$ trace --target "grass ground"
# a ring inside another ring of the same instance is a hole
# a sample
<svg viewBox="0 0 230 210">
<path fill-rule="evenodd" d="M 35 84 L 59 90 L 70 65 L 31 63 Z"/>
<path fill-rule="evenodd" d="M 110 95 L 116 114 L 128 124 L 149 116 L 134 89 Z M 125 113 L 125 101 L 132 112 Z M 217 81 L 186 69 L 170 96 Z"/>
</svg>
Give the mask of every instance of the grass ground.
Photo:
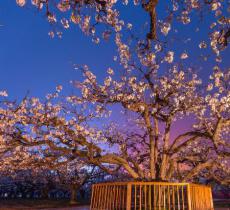
<svg viewBox="0 0 230 210">
<path fill-rule="evenodd" d="M 215 206 L 215 210 L 230 210 L 230 199 L 217 199 L 219 200 L 214 200 L 215 202 L 214 201 Z"/>
<path fill-rule="evenodd" d="M 89 204 L 85 203 L 70 205 L 68 200 L 0 200 L 0 210 L 89 210 Z M 230 210 L 230 201 L 219 201 L 215 203 L 215 210 Z"/>
<path fill-rule="evenodd" d="M 0 210 L 35 210 L 40 209 L 45 210 L 45 209 L 49 210 L 53 209 L 74 210 L 88 210 L 87 207 L 86 209 L 87 203 L 75 204 L 70 204 L 68 200 L 19 200 L 21 199 L 15 200 L 0 200 Z"/>
</svg>

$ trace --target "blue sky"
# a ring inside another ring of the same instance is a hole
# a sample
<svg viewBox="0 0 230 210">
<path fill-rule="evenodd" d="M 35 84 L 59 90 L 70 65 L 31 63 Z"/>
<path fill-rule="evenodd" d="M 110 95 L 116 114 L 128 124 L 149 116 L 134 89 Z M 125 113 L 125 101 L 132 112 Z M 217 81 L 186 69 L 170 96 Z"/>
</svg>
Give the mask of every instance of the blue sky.
<svg viewBox="0 0 230 210">
<path fill-rule="evenodd" d="M 48 35 L 50 27 L 42 14 L 37 13 L 35 10 L 31 10 L 27 8 L 21 8 L 17 7 L 14 1 L 1 1 L 0 4 L 0 83 L 0 89 L 7 89 L 11 97 L 21 97 L 26 94 L 27 91 L 30 91 L 30 95 L 43 96 L 48 92 L 54 90 L 57 84 L 62 84 L 68 86 L 69 81 L 73 79 L 77 79 L 78 75 L 73 68 L 73 64 L 87 64 L 92 67 L 97 71 L 100 72 L 100 68 L 104 70 L 105 66 L 109 66 L 108 62 L 112 61 L 113 53 L 110 49 L 111 47 L 109 43 L 103 43 L 98 45 L 92 44 L 91 38 L 84 36 L 77 26 L 65 32 L 62 39 L 57 38 L 51 39 Z"/>
<path fill-rule="evenodd" d="M 51 39 L 48 35 L 50 27 L 45 19 L 44 15 L 29 7 L 21 8 L 17 6 L 14 0 L 0 1 L 0 89 L 6 89 L 12 98 L 21 98 L 29 91 L 31 95 L 39 96 L 40 97 L 55 89 L 56 85 L 61 84 L 65 86 L 68 93 L 72 90 L 69 84 L 69 80 L 78 79 L 80 74 L 76 73 L 72 64 L 88 64 L 99 77 L 104 75 L 105 70 L 113 63 L 114 47 L 112 42 L 102 42 L 98 45 L 93 44 L 90 37 L 83 35 L 79 28 L 72 26 L 70 30 L 65 31 L 62 39 L 57 38 Z M 134 9 L 121 8 L 122 16 L 127 20 L 132 20 L 137 26 L 143 24 L 147 19 L 147 17 L 140 7 Z M 197 55 L 198 47 L 192 44 L 188 45 L 192 59 L 187 63 L 195 63 L 199 66 L 204 68 L 202 73 L 205 78 L 208 74 L 212 66 L 212 60 L 204 63 L 197 60 Z M 191 36 L 198 41 L 206 37 L 206 31 L 201 31 L 198 36 L 191 31 L 197 26 L 193 23 L 184 30 L 183 36 Z M 224 57 L 225 58 L 224 67 L 229 66 L 230 61 L 227 58 L 227 51 Z M 174 46 L 178 52 L 183 52 L 183 49 L 178 46 Z M 159 6 L 159 15 L 163 14 L 164 9 Z M 208 24 L 209 20 L 205 24 Z"/>
<path fill-rule="evenodd" d="M 21 8 L 17 6 L 14 0 L 2 0 L 0 3 L 0 90 L 7 90 L 11 99 L 20 99 L 24 97 L 28 91 L 31 96 L 44 97 L 48 92 L 52 92 L 58 84 L 63 84 L 65 93 L 72 93 L 72 88 L 68 81 L 80 79 L 80 74 L 73 69 L 73 64 L 85 64 L 89 65 L 97 76 L 102 78 L 106 70 L 110 66 L 116 66 L 113 61 L 113 57 L 116 52 L 112 42 L 102 42 L 98 45 L 92 43 L 91 38 L 84 35 L 78 27 L 71 26 L 70 30 L 65 30 L 62 39 L 57 38 L 51 39 L 48 35 L 50 27 L 42 13 L 39 13 L 35 10 L 27 7 Z M 181 35 L 183 38 L 192 37 L 196 44 L 192 42 L 185 45 L 179 41 L 173 47 L 177 54 L 177 57 L 187 48 L 190 58 L 186 63 L 199 68 L 196 70 L 200 70 L 200 74 L 204 81 L 206 80 L 213 67 L 213 57 L 206 62 L 198 60 L 199 51 L 198 42 L 208 38 L 206 29 L 201 27 L 200 33 L 195 34 L 196 22 L 193 22 L 186 26 Z M 140 26 L 147 20 L 147 16 L 140 7 L 128 9 L 123 7 L 121 11 L 126 20 L 130 20 L 134 25 L 134 30 L 137 32 L 141 31 Z M 191 120 L 186 120 L 178 123 L 180 129 L 176 129 L 174 135 L 188 128 Z M 224 61 L 220 66 L 229 67 L 230 61 L 228 57 L 229 51 L 229 46 L 223 55 Z M 113 107 L 115 115 L 114 116 L 120 123 L 119 107 Z M 159 16 L 165 13 L 163 7 L 159 7 L 158 12 Z M 203 24 L 208 26 L 209 18 Z M 176 27 L 181 27 L 181 24 L 176 24 Z M 120 68 L 115 70 L 122 70 Z"/>
</svg>

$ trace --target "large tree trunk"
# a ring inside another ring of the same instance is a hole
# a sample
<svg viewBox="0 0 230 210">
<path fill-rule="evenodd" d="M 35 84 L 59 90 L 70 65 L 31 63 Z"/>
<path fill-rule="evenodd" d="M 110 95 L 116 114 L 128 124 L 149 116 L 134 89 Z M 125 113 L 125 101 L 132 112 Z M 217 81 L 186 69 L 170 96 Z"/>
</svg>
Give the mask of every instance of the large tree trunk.
<svg viewBox="0 0 230 210">
<path fill-rule="evenodd" d="M 154 148 L 154 154 L 155 158 L 154 156 L 155 172 L 155 179 L 159 179 L 159 171 L 158 167 L 159 169 L 158 162 L 158 148 L 159 132 L 159 124 L 158 120 L 154 117 L 154 133 L 155 137 Z"/>
<path fill-rule="evenodd" d="M 44 187 L 43 189 L 42 187 L 41 193 L 41 197 L 44 199 L 48 199 L 49 197 L 49 188 L 45 186 Z"/>
<path fill-rule="evenodd" d="M 133 169 L 129 164 L 127 160 L 114 154 L 105 154 L 105 155 L 100 157 L 97 161 L 95 160 L 90 162 L 94 164 L 98 162 L 98 163 L 102 163 L 117 164 L 123 166 L 125 170 L 129 173 L 130 177 L 131 175 L 133 179 L 137 179 L 140 178 L 139 174 L 133 170 Z"/>
<path fill-rule="evenodd" d="M 73 184 L 73 186 L 72 184 L 70 188 L 71 192 L 70 203 L 72 204 L 76 204 L 77 202 L 77 192 L 78 186 L 75 184 Z"/>
<path fill-rule="evenodd" d="M 154 131 L 152 127 L 148 108 L 146 108 L 144 115 L 144 120 L 145 118 L 146 125 L 148 132 L 149 137 L 150 153 L 150 175 L 152 180 L 154 180 L 156 177 L 155 159 L 155 148 L 154 135 Z"/>
<path fill-rule="evenodd" d="M 207 168 L 212 166 L 214 163 L 214 161 L 212 160 L 208 160 L 207 162 L 201 163 L 196 166 L 186 175 L 182 181 L 183 182 L 187 182 L 195 176 L 199 176 L 197 175 L 203 170 Z"/>
<path fill-rule="evenodd" d="M 170 131 L 171 123 L 170 121 L 166 123 L 164 138 L 164 143 L 163 150 L 162 161 L 160 169 L 160 179 L 162 180 L 166 180 L 166 172 L 168 168 L 168 162 L 169 158 L 167 153 L 168 153 L 169 142 L 170 136 Z"/>
</svg>

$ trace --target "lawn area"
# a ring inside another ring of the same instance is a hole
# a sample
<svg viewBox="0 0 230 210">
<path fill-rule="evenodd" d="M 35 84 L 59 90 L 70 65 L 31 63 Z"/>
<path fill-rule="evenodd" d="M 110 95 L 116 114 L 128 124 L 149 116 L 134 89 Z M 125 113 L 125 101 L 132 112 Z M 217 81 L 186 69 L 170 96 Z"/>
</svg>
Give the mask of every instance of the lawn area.
<svg viewBox="0 0 230 210">
<path fill-rule="evenodd" d="M 68 200 L 24 200 L 0 200 L 0 209 L 3 210 L 30 210 L 41 209 L 46 210 L 44 209 L 50 210 L 54 209 L 77 210 L 88 210 L 90 206 L 85 203 L 77 204 L 72 205 L 71 203 L 70 205 Z"/>
<path fill-rule="evenodd" d="M 36 210 L 40 209 L 45 210 L 89 210 L 89 204 L 85 203 L 78 204 L 74 205 L 70 205 L 68 200 L 58 200 L 60 201 L 54 200 L 0 200 L 0 210 Z M 230 210 L 230 208 L 229 201 L 224 200 L 226 201 L 218 201 L 215 206 L 215 210 Z"/>
<path fill-rule="evenodd" d="M 218 199 L 214 200 L 214 202 L 215 210 L 230 210 L 230 199 Z"/>
</svg>

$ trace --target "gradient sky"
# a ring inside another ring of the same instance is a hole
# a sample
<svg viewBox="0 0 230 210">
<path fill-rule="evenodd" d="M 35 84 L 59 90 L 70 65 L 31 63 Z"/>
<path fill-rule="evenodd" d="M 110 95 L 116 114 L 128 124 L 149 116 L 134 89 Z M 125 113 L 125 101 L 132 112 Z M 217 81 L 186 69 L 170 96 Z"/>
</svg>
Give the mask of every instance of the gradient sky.
<svg viewBox="0 0 230 210">
<path fill-rule="evenodd" d="M 110 51 L 110 45 L 106 43 L 98 45 L 92 44 L 91 38 L 84 36 L 77 27 L 74 28 L 65 32 L 62 39 L 56 38 L 51 40 L 48 34 L 50 27 L 45 19 L 45 17 L 33 10 L 26 8 L 20 8 L 16 6 L 15 1 L 1 1 L 0 4 L 0 83 L 0 89 L 7 89 L 11 97 L 20 97 L 26 94 L 27 91 L 30 91 L 30 95 L 43 96 L 48 92 L 54 90 L 56 85 L 61 84 L 65 85 L 69 83 L 70 80 L 75 79 L 77 75 L 73 68 L 73 63 L 84 64 L 88 64 L 99 71 L 105 67 L 105 63 L 112 59 L 113 52 Z"/>
<path fill-rule="evenodd" d="M 73 69 L 73 64 L 85 64 L 89 65 L 97 76 L 102 78 L 106 70 L 110 66 L 116 66 L 113 61 L 113 57 L 115 53 L 114 43 L 104 41 L 97 45 L 92 43 L 91 38 L 84 35 L 78 27 L 72 25 L 70 29 L 65 31 L 62 39 L 57 38 L 51 39 L 48 35 L 50 27 L 46 20 L 44 15 L 29 7 L 20 8 L 16 5 L 15 0 L 0 0 L 0 90 L 7 90 L 11 99 L 20 99 L 24 97 L 28 91 L 31 96 L 44 97 L 48 92 L 52 92 L 58 84 L 63 84 L 65 93 L 70 93 L 72 88 L 68 81 L 80 78 L 80 74 Z M 213 62 L 213 57 L 206 62 L 199 60 L 197 56 L 200 52 L 200 48 L 192 42 L 185 45 L 178 42 L 173 47 L 178 57 L 186 48 L 190 58 L 186 63 L 199 67 L 200 74 L 205 81 L 212 70 Z M 139 7 L 132 8 L 128 7 L 120 7 L 124 18 L 134 24 L 134 29 L 138 32 L 145 21 L 148 20 L 147 14 Z M 197 26 L 197 22 L 191 22 L 180 35 L 185 38 L 191 37 L 198 43 L 203 40 L 208 39 L 206 29 L 201 27 L 201 32 L 197 34 L 193 33 Z M 187 119 L 174 124 L 173 131 L 173 137 L 186 130 L 190 126 L 191 120 Z M 224 67 L 229 67 L 230 61 L 228 54 L 230 54 L 228 47 L 223 56 L 224 62 L 220 65 Z M 115 118 L 119 119 L 119 108 L 113 107 Z M 164 14 L 164 8 L 160 5 L 158 8 L 158 15 Z M 207 19 L 204 24 L 208 25 L 213 20 Z M 177 23 L 177 27 L 182 26 Z"/>
<path fill-rule="evenodd" d="M 94 71 L 98 76 L 102 76 L 104 71 L 111 65 L 114 65 L 112 60 L 114 53 L 113 42 L 103 42 L 98 45 L 92 44 L 91 38 L 82 34 L 78 27 L 71 27 L 71 29 L 64 32 L 62 39 L 57 38 L 51 39 L 48 35 L 50 27 L 43 15 L 35 10 L 31 10 L 29 7 L 21 8 L 17 6 L 14 0 L 5 0 L 0 2 L 0 89 L 6 89 L 12 98 L 21 98 L 29 91 L 30 95 L 43 96 L 47 93 L 55 89 L 56 85 L 61 84 L 67 87 L 67 93 L 71 88 L 68 84 L 70 80 L 80 77 L 73 69 L 73 64 L 87 64 L 94 69 Z M 146 14 L 139 8 L 135 8 L 135 22 L 136 26 L 143 24 L 146 20 Z M 121 8 L 122 12 L 125 13 L 125 19 L 132 20 L 134 15 L 133 9 Z M 191 44 L 188 46 L 190 50 L 190 56 L 194 56 L 194 61 L 198 62 L 196 56 L 199 49 Z M 210 71 L 206 69 L 212 66 L 212 61 L 204 63 L 198 63 L 206 68 L 202 73 L 205 77 Z M 191 29 L 197 27 L 193 22 L 184 32 L 181 36 L 191 35 Z M 203 30 L 199 35 L 192 37 L 198 40 L 202 40 L 206 35 Z M 227 52 L 226 51 L 224 67 L 229 66 L 230 61 L 227 58 Z M 183 49 L 176 46 L 178 52 L 183 52 Z M 159 6 L 159 11 L 164 9 Z"/>
</svg>

